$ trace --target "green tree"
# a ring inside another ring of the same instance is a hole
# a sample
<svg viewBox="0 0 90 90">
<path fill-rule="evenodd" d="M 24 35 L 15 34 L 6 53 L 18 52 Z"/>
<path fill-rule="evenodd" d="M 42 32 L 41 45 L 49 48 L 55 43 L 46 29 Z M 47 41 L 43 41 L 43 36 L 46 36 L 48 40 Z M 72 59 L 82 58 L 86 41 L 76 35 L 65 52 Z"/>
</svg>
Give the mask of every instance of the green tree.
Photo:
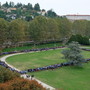
<svg viewBox="0 0 90 90">
<path fill-rule="evenodd" d="M 85 45 L 89 45 L 89 38 L 85 36 L 77 35 L 72 35 L 69 40 L 68 43 L 72 42 L 73 41 L 79 42 L 81 44 Z"/>
<path fill-rule="evenodd" d="M 51 18 L 56 17 L 57 17 L 57 14 L 51 9 L 52 10 L 48 10 L 46 16 L 49 17 L 53 17 Z"/>
<path fill-rule="evenodd" d="M 73 62 L 73 64 L 78 66 L 82 66 L 82 62 L 86 61 L 85 60 L 83 56 L 82 57 L 81 53 L 80 44 L 79 46 L 78 42 L 74 42 L 74 41 L 68 45 L 68 49 L 64 50 L 63 50 L 62 54 L 63 54 L 65 59 L 69 62 Z"/>
<path fill-rule="evenodd" d="M 3 6 L 8 8 L 9 6 L 8 2 L 6 2 L 6 3 L 1 6 Z"/>
<path fill-rule="evenodd" d="M 29 23 L 29 30 L 30 36 L 32 39 L 33 40 L 36 42 L 40 42 L 49 41 L 56 41 L 54 40 L 59 39 L 59 32 L 56 21 L 53 19 L 48 18 L 48 20 L 46 17 L 42 16 L 39 16 L 37 17 L 32 21 Z"/>
<path fill-rule="evenodd" d="M 29 10 L 33 10 L 33 8 L 32 4 L 28 3 L 27 8 Z"/>
<path fill-rule="evenodd" d="M 90 21 L 87 21 L 85 33 L 86 36 L 90 38 Z"/>
<path fill-rule="evenodd" d="M 48 33 L 47 31 L 47 36 L 48 40 L 55 41 L 60 40 L 60 36 L 58 26 L 56 20 L 51 18 L 48 18 L 47 23 L 46 27 L 47 26 Z"/>
<path fill-rule="evenodd" d="M 60 41 L 61 40 L 65 43 L 68 41 L 72 34 L 72 23 L 67 19 L 63 17 L 62 18 L 60 17 L 58 18 L 56 18 L 56 20 L 58 27 L 60 37 Z M 67 39 L 67 40 L 66 41 L 66 39 Z"/>
<path fill-rule="evenodd" d="M 9 7 L 14 7 L 14 2 L 10 2 L 9 5 Z"/>
<path fill-rule="evenodd" d="M 44 32 L 46 29 L 45 29 L 46 24 L 45 23 L 46 22 L 46 19 L 44 17 L 41 17 L 41 16 L 36 17 L 35 19 L 30 22 L 29 24 L 29 28 L 28 27 L 29 35 L 30 35 L 30 39 L 36 42 L 40 42 L 42 38 L 43 39 L 42 35 L 46 34 Z M 43 32 L 43 33 L 42 32 Z M 44 38 L 45 38 L 45 37 Z"/>
<path fill-rule="evenodd" d="M 4 11 L 0 10 L 0 18 L 2 18 L 6 19 L 6 15 Z"/>
<path fill-rule="evenodd" d="M 34 10 L 39 11 L 40 11 L 40 5 L 38 3 L 34 5 Z"/>
<path fill-rule="evenodd" d="M 79 34 L 83 36 L 85 36 L 86 29 L 87 21 L 85 20 L 78 20 L 74 21 L 74 22 L 72 26 L 72 30 L 73 34 Z"/>
<path fill-rule="evenodd" d="M 27 15 L 25 19 L 26 21 L 30 21 L 33 20 L 32 16 L 28 15 Z"/>
<path fill-rule="evenodd" d="M 10 41 L 14 43 L 18 42 L 23 41 L 26 39 L 25 36 L 26 25 L 24 21 L 20 19 L 15 19 L 17 20 L 12 20 L 14 21 L 10 22 L 9 29 L 8 33 L 9 31 L 9 37 L 8 37 Z"/>
<path fill-rule="evenodd" d="M 17 3 L 15 7 L 19 8 L 23 6 L 22 3 Z"/>
<path fill-rule="evenodd" d="M 7 40 L 8 26 L 8 22 L 1 18 L 0 19 L 0 44 L 4 45 L 2 44 L 5 43 Z"/>
</svg>

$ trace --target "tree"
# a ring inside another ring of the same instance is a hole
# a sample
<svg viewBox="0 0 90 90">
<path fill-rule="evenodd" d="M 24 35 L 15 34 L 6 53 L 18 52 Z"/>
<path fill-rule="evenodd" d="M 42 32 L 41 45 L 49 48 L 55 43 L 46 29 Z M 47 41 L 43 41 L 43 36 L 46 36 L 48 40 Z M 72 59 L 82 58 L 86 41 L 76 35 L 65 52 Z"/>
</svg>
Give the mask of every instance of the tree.
<svg viewBox="0 0 90 90">
<path fill-rule="evenodd" d="M 42 39 L 43 41 L 43 37 L 44 35 L 45 36 L 46 26 L 46 21 L 47 21 L 45 17 L 39 16 L 37 17 L 29 23 L 29 29 L 28 30 L 30 34 L 30 38 L 35 42 L 36 42 L 36 43 L 41 41 Z M 44 38 L 45 38 L 45 37 L 44 37 Z"/>
<path fill-rule="evenodd" d="M 63 54 L 65 59 L 69 62 L 71 62 L 75 65 L 80 66 L 82 66 L 82 64 L 85 60 L 83 56 L 81 54 L 80 46 L 78 42 L 74 42 L 74 41 L 68 45 L 68 49 L 64 50 L 63 50 L 62 54 Z"/>
<path fill-rule="evenodd" d="M 33 20 L 32 16 L 28 15 L 27 15 L 25 19 L 26 21 L 30 21 Z"/>
<path fill-rule="evenodd" d="M 40 11 L 40 5 L 37 3 L 36 5 L 35 3 L 34 10 L 39 11 Z"/>
<path fill-rule="evenodd" d="M 57 17 L 57 14 L 51 9 L 52 10 L 48 10 L 46 16 L 50 17 L 54 18 L 52 17 Z"/>
<path fill-rule="evenodd" d="M 9 5 L 7 1 L 5 4 L 2 5 L 5 7 L 9 7 Z"/>
<path fill-rule="evenodd" d="M 87 21 L 85 20 L 78 20 L 74 21 L 74 22 L 72 26 L 72 30 L 73 34 L 79 34 L 83 36 L 85 36 L 86 29 Z"/>
<path fill-rule="evenodd" d="M 87 23 L 85 33 L 86 36 L 90 37 L 90 21 L 87 21 Z"/>
<path fill-rule="evenodd" d="M 25 36 L 26 25 L 24 21 L 20 19 L 15 19 L 17 20 L 12 20 L 14 21 L 10 22 L 9 29 L 8 33 L 9 31 L 9 36 L 8 37 L 10 41 L 14 43 L 18 42 L 23 41 L 26 39 Z"/>
<path fill-rule="evenodd" d="M 17 5 L 15 7 L 19 8 L 22 7 L 22 3 L 17 3 Z"/>
<path fill-rule="evenodd" d="M 27 8 L 29 10 L 33 10 L 33 8 L 32 4 L 28 3 Z"/>
<path fill-rule="evenodd" d="M 14 2 L 10 2 L 9 5 L 9 7 L 14 7 Z"/>
<path fill-rule="evenodd" d="M 72 42 L 73 41 L 79 42 L 81 44 L 85 45 L 89 45 L 89 38 L 85 36 L 83 36 L 76 34 L 78 35 L 72 35 L 69 40 L 68 43 Z"/>
<path fill-rule="evenodd" d="M 6 19 L 6 16 L 4 11 L 0 10 L 0 18 L 2 18 Z"/>
<path fill-rule="evenodd" d="M 8 27 L 8 22 L 1 18 L 0 19 L 0 44 L 3 44 L 6 40 L 7 42 L 7 35 L 8 31 L 7 33 Z"/>
<path fill-rule="evenodd" d="M 72 24 L 67 18 L 63 17 L 58 17 L 60 18 L 56 18 L 56 21 L 58 26 L 60 37 L 60 39 L 64 41 L 66 44 L 66 42 L 70 37 L 72 34 L 71 28 L 72 30 L 71 26 L 72 28 Z M 66 41 L 66 39 L 67 39 L 67 40 Z"/>
<path fill-rule="evenodd" d="M 48 32 L 47 33 L 47 38 L 52 41 L 55 41 L 60 39 L 60 36 L 58 27 L 57 23 L 54 18 L 48 18 L 47 22 L 47 26 L 46 24 Z"/>
</svg>

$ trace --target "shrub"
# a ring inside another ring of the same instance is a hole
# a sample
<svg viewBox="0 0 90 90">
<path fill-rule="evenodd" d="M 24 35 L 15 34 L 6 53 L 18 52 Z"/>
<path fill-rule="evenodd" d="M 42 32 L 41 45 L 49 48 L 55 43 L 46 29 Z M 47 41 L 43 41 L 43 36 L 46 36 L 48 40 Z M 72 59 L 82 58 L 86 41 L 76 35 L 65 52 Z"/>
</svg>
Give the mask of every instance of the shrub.
<svg viewBox="0 0 90 90">
<path fill-rule="evenodd" d="M 18 73 L 10 71 L 10 70 L 1 66 L 0 67 L 0 83 L 3 83 L 13 79 L 17 77 L 21 77 L 20 76 Z"/>
<path fill-rule="evenodd" d="M 73 41 L 79 42 L 81 44 L 85 45 L 89 45 L 90 43 L 89 42 L 89 38 L 85 36 L 77 35 L 72 35 L 68 42 L 69 43 Z"/>
<path fill-rule="evenodd" d="M 43 88 L 41 84 L 38 84 L 38 82 L 34 80 L 29 81 L 29 80 L 21 78 L 16 78 L 6 83 L 2 84 L 0 84 L 0 90 L 45 90 L 47 89 Z"/>
</svg>

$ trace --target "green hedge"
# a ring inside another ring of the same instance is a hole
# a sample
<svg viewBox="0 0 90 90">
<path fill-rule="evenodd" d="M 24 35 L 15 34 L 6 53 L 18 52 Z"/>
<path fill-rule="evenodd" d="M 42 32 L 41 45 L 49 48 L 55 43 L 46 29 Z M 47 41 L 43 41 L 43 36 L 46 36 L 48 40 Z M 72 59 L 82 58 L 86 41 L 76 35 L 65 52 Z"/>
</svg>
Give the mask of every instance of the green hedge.
<svg viewBox="0 0 90 90">
<path fill-rule="evenodd" d="M 72 35 L 68 42 L 69 43 L 73 41 L 79 42 L 80 44 L 85 45 L 90 45 L 89 38 L 89 37 L 78 35 Z"/>
</svg>

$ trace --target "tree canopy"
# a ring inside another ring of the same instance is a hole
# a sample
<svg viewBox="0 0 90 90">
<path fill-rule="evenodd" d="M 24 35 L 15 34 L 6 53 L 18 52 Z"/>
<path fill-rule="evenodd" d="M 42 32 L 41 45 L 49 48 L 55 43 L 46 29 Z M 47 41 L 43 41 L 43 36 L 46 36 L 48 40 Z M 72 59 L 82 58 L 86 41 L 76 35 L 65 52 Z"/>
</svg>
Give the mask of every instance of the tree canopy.
<svg viewBox="0 0 90 90">
<path fill-rule="evenodd" d="M 74 42 L 74 41 L 68 45 L 68 49 L 64 50 L 63 50 L 62 54 L 63 54 L 65 59 L 69 62 L 71 62 L 75 65 L 80 66 L 82 66 L 82 64 L 85 60 L 83 56 L 82 54 L 81 56 L 81 51 L 80 46 L 78 42 Z"/>
</svg>

